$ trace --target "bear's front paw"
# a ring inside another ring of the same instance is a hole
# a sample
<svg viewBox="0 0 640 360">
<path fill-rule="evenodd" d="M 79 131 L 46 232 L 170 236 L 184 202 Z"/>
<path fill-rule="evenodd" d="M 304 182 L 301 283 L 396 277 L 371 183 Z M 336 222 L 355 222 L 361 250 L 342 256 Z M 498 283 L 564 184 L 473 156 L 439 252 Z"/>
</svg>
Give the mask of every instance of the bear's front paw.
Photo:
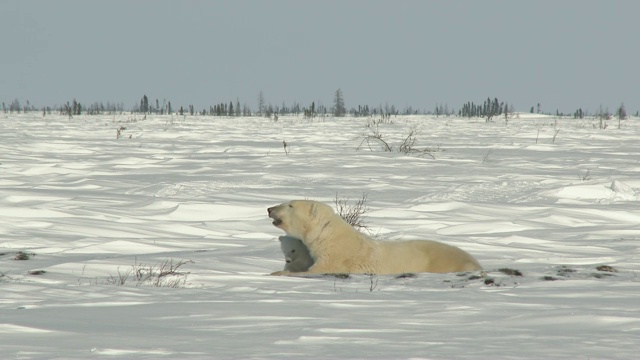
<svg viewBox="0 0 640 360">
<path fill-rule="evenodd" d="M 273 272 L 269 275 L 276 276 L 286 276 L 291 274 L 291 272 L 289 271 L 284 270 L 280 271 Z"/>
</svg>

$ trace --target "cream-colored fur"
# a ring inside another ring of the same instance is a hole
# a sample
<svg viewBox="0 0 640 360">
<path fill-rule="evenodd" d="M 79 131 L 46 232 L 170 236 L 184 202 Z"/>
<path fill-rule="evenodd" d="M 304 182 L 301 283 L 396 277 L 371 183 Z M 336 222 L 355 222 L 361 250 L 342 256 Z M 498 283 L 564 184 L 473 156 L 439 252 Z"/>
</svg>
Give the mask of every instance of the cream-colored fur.
<svg viewBox="0 0 640 360">
<path fill-rule="evenodd" d="M 300 272 L 307 271 L 313 264 L 313 260 L 306 246 L 299 239 L 288 236 L 280 236 L 279 239 L 282 251 L 285 257 L 285 261 L 286 263 L 283 271 L 294 272 Z M 277 272 L 273 274 L 279 273 Z"/>
<path fill-rule="evenodd" d="M 371 239 L 356 230 L 342 219 L 330 206 L 320 202 L 305 200 L 294 200 L 268 209 L 268 215 L 274 220 L 272 224 L 286 232 L 288 236 L 299 239 L 308 249 L 314 262 L 308 270 L 297 274 L 351 273 L 356 274 L 394 274 L 424 272 L 443 273 L 481 270 L 481 266 L 472 256 L 459 248 L 434 241 L 420 240 L 398 241 L 382 241 Z M 291 271 L 283 270 L 273 275 L 289 275 Z"/>
</svg>

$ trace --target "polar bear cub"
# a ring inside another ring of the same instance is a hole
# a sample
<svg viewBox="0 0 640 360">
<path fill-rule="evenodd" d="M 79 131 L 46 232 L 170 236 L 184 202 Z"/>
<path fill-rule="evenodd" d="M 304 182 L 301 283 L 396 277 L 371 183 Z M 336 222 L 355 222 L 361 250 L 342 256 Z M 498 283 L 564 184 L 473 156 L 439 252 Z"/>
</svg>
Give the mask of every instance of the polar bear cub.
<svg viewBox="0 0 640 360">
<path fill-rule="evenodd" d="M 306 246 L 299 239 L 288 236 L 280 236 L 279 239 L 282 251 L 285 257 L 285 262 L 284 271 L 293 272 L 303 272 L 308 270 L 313 264 L 313 260 Z"/>
<path fill-rule="evenodd" d="M 434 241 L 424 240 L 394 241 L 381 241 L 372 239 L 357 231 L 340 217 L 329 205 L 320 202 L 308 200 L 295 200 L 268 208 L 268 216 L 273 219 L 273 225 L 283 230 L 290 237 L 300 240 L 307 248 L 314 263 L 306 270 L 297 274 L 330 273 L 381 274 L 394 274 L 424 272 L 444 273 L 481 270 L 481 266 L 472 256 L 459 248 Z M 293 272 L 287 269 L 274 273 L 274 275 L 287 275 Z"/>
</svg>

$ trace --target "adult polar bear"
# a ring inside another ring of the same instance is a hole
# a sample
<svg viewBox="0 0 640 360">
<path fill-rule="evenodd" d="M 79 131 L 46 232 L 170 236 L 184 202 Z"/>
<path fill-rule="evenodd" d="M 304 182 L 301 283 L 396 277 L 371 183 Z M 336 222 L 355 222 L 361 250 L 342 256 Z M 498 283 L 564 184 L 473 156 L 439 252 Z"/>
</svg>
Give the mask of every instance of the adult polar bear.
<svg viewBox="0 0 640 360">
<path fill-rule="evenodd" d="M 456 247 L 433 241 L 423 240 L 393 241 L 380 241 L 371 239 L 360 233 L 336 214 L 330 206 L 320 202 L 307 200 L 295 200 L 268 208 L 268 216 L 273 219 L 273 225 L 285 231 L 288 236 L 299 239 L 306 245 L 314 261 L 313 265 L 306 271 L 293 273 L 287 270 L 276 272 L 272 275 L 342 273 L 369 274 L 395 274 L 419 272 L 445 273 L 481 270 L 481 266 L 471 255 Z"/>
</svg>

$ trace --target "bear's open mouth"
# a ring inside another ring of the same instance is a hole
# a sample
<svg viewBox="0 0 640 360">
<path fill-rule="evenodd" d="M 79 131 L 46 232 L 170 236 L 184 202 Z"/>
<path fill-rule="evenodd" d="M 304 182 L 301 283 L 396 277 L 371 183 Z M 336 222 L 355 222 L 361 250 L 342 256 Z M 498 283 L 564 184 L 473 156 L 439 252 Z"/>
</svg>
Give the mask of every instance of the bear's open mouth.
<svg viewBox="0 0 640 360">
<path fill-rule="evenodd" d="M 281 223 L 282 225 L 282 220 L 278 218 L 277 217 L 275 214 L 275 207 L 271 207 L 267 209 L 268 211 L 268 216 L 274 220 L 272 223 L 275 226 L 279 226 Z"/>
</svg>

